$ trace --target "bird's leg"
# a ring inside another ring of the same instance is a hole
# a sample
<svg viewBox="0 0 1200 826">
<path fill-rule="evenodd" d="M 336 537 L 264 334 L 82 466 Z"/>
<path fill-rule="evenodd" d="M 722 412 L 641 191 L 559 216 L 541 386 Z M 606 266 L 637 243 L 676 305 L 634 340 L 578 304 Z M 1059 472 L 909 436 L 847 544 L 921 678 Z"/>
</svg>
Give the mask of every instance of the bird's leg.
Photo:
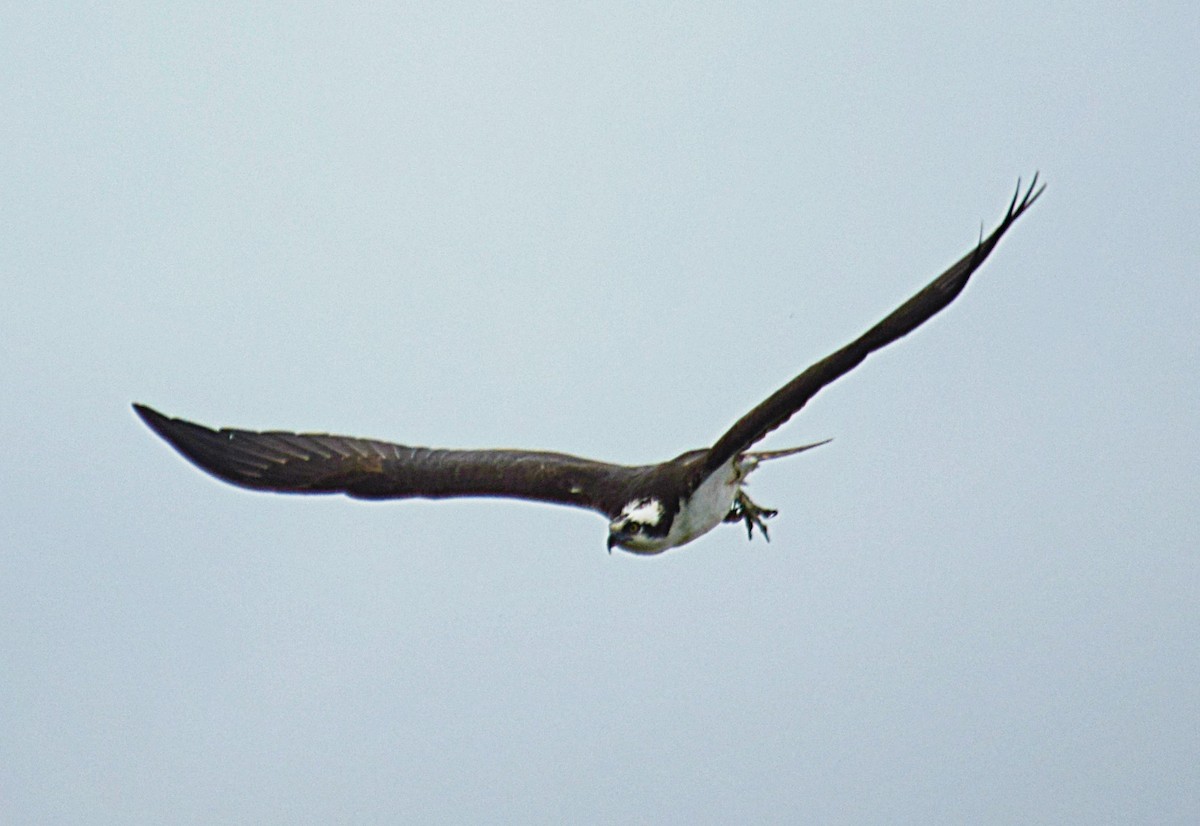
<svg viewBox="0 0 1200 826">
<path fill-rule="evenodd" d="M 750 500 L 743 490 L 739 489 L 729 514 L 724 518 L 725 522 L 733 522 L 744 521 L 748 534 L 748 538 L 752 539 L 754 527 L 758 527 L 764 537 L 769 543 L 769 534 L 765 520 L 776 516 L 778 512 L 772 509 L 762 508 Z"/>
</svg>

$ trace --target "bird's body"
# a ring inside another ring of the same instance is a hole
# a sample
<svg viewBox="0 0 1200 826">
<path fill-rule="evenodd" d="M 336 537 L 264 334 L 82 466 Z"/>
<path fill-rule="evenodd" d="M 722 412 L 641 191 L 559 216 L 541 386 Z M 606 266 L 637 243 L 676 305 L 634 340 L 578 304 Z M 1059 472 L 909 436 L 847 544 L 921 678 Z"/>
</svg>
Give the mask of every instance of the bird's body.
<svg viewBox="0 0 1200 826">
<path fill-rule="evenodd" d="M 1040 196 L 1036 175 L 1022 199 L 1020 186 L 1001 225 L 935 280 L 858 339 L 805 370 L 740 419 L 710 448 L 689 451 L 661 464 L 641 466 L 618 465 L 558 453 L 516 450 L 439 450 L 336 435 L 229 429 L 215 430 L 163 415 L 143 405 L 133 405 L 144 422 L 198 467 L 227 482 L 256 490 L 299 493 L 341 493 L 365 499 L 438 498 L 470 496 L 510 497 L 590 508 L 609 518 L 609 545 L 640 554 L 654 554 L 688 543 L 725 521 L 744 523 L 751 537 L 756 526 L 767 536 L 765 520 L 776 513 L 753 504 L 742 489 L 745 479 L 761 462 L 801 452 L 825 442 L 780 451 L 758 452 L 749 449 L 799 410 L 820 389 L 858 365 L 870 353 L 907 334 L 953 301 L 1010 226 Z"/>
</svg>

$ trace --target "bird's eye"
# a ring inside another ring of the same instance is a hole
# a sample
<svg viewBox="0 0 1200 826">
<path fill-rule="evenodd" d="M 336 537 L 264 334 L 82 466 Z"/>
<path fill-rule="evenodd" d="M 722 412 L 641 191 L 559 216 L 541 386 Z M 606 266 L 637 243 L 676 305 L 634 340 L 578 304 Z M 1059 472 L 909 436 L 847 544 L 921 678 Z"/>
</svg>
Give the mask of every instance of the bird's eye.
<svg viewBox="0 0 1200 826">
<path fill-rule="evenodd" d="M 632 533 L 641 533 L 643 526 L 638 522 L 634 521 L 630 521 L 626 523 L 625 528 L 626 531 Z"/>
</svg>

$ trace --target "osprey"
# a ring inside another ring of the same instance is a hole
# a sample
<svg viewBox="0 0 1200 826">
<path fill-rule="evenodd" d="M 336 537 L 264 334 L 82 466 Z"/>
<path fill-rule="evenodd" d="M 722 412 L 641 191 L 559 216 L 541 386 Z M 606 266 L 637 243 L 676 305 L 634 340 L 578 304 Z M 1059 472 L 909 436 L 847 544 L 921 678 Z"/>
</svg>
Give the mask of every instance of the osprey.
<svg viewBox="0 0 1200 826">
<path fill-rule="evenodd" d="M 1022 198 L 1020 181 L 1001 225 L 936 279 L 856 340 L 807 368 L 736 422 L 711 447 L 688 451 L 660 464 L 639 466 L 618 465 L 554 452 L 515 450 L 448 450 L 406 446 L 388 442 L 318 433 L 260 432 L 229 428 L 214 430 L 134 404 L 135 411 L 147 425 L 192 463 L 221 480 L 246 488 L 288 493 L 342 493 L 361 499 L 443 498 L 476 496 L 516 498 L 582 507 L 598 511 L 609 520 L 608 546 L 640 554 L 655 554 L 683 545 L 725 522 L 743 522 L 751 539 L 756 527 L 768 538 L 765 520 L 777 514 L 752 502 L 742 488 L 747 476 L 763 461 L 790 456 L 826 443 L 820 442 L 778 451 L 753 451 L 749 449 L 796 413 L 822 388 L 858 365 L 871 353 L 909 333 L 948 305 L 961 291 L 1007 230 L 1041 195 L 1036 174 Z"/>
</svg>

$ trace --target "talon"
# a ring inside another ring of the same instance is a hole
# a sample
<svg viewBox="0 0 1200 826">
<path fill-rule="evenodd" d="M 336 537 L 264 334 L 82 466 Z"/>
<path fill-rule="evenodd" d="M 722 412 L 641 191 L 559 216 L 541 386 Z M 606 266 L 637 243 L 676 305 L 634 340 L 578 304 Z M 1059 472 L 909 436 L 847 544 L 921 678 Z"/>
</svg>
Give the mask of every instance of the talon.
<svg viewBox="0 0 1200 826">
<path fill-rule="evenodd" d="M 743 521 L 746 526 L 748 538 L 752 540 L 754 528 L 757 527 L 761 532 L 765 540 L 769 542 L 769 533 L 765 520 L 775 517 L 778 513 L 775 509 L 762 508 L 753 502 L 740 489 L 729 513 L 723 521 L 730 522 Z"/>
</svg>

